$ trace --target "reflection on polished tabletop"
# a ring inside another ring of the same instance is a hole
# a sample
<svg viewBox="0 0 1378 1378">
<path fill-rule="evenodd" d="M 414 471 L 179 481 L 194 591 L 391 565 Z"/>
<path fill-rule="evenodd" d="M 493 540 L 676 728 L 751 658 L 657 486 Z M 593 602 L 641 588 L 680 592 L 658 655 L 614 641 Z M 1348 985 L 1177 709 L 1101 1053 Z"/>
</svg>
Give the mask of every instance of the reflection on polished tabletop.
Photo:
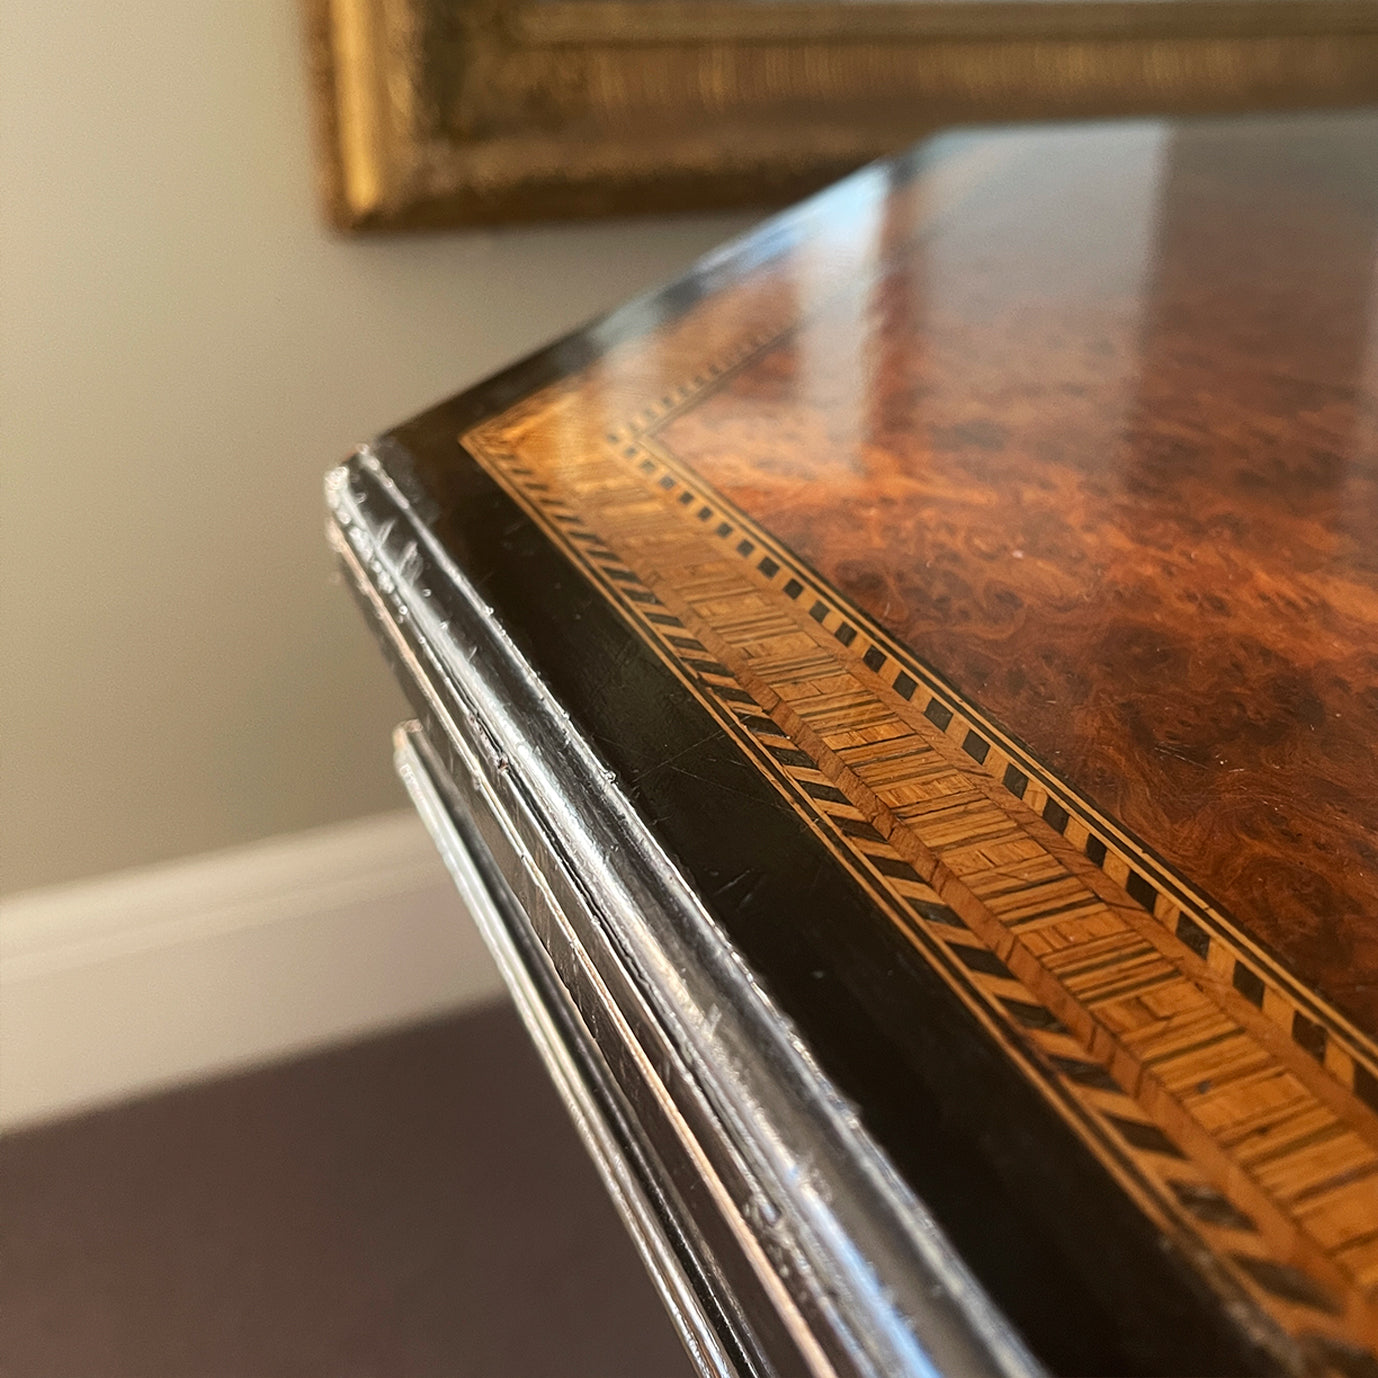
<svg viewBox="0 0 1378 1378">
<path fill-rule="evenodd" d="M 429 505 L 428 529 L 479 585 L 834 1082 L 1040 1360 L 1061 1371 L 1378 1373 L 1378 118 L 1359 115 L 1171 125 L 1148 123 L 951 135 L 863 172 L 705 264 L 695 276 L 392 434 L 396 465 Z"/>
</svg>

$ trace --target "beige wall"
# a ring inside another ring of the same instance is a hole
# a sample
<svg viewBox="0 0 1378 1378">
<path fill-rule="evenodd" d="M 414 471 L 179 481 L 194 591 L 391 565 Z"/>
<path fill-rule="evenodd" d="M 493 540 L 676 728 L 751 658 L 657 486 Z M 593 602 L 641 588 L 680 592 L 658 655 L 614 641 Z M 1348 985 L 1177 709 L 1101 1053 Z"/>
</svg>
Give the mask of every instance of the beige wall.
<svg viewBox="0 0 1378 1378">
<path fill-rule="evenodd" d="M 724 217 L 357 242 L 335 241 L 319 227 L 312 199 L 308 120 L 293 0 L 205 4 L 155 0 L 79 6 L 0 0 L 0 615 L 3 619 L 3 761 L 0 765 L 0 890 L 13 891 L 194 852 L 400 805 L 388 768 L 387 730 L 404 710 L 346 593 L 334 583 L 322 540 L 321 473 L 352 444 L 684 265 L 747 221 Z"/>
</svg>

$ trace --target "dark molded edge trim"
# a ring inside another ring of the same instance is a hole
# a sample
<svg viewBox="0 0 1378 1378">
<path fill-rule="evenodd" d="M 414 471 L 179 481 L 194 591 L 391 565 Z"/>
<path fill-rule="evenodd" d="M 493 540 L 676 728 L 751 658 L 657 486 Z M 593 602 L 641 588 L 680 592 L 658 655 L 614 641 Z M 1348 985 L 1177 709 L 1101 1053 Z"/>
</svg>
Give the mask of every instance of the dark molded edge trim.
<svg viewBox="0 0 1378 1378">
<path fill-rule="evenodd" d="M 402 656 L 412 655 L 399 626 L 407 622 L 434 658 L 430 673 L 415 673 L 452 742 L 484 742 L 483 786 L 535 829 L 532 864 L 582 898 L 605 958 L 623 969 L 681 1062 L 686 1090 L 711 1105 L 723 1141 L 700 1146 L 733 1156 L 752 1183 L 757 1209 L 746 1213 L 759 1236 L 759 1260 L 773 1260 L 774 1279 L 809 1317 L 824 1372 L 1034 1375 L 1042 1371 L 974 1280 L 931 1217 L 900 1179 L 749 972 L 747 966 L 540 680 L 371 452 L 365 450 L 327 479 L 332 542 Z M 435 693 L 432 676 L 444 684 L 445 700 Z"/>
<path fill-rule="evenodd" d="M 448 801 L 442 775 L 433 762 L 420 723 L 410 722 L 399 727 L 394 737 L 396 770 L 495 961 L 526 1028 L 657 1289 L 684 1346 L 700 1372 L 731 1378 L 742 1370 L 728 1352 L 673 1241 L 674 1227 L 640 1178 L 613 1123 L 608 1092 L 600 1083 L 595 1051 L 579 1030 L 548 961 L 542 964 L 535 937 L 523 931 L 518 902 L 484 874 L 482 841 L 465 835 L 465 820 Z"/>
</svg>

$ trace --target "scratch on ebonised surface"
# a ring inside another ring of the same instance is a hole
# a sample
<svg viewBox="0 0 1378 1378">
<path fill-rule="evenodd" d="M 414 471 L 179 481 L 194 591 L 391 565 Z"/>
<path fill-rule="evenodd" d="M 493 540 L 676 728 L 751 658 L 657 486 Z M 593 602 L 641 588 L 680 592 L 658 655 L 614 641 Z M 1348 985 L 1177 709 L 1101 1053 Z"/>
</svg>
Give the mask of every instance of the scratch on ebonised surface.
<svg viewBox="0 0 1378 1378">
<path fill-rule="evenodd" d="M 768 878 L 768 872 L 752 869 L 748 869 L 741 872 L 731 880 L 720 886 L 718 892 L 719 898 L 731 898 L 741 907 L 747 906 L 759 891 Z M 739 894 L 734 893 L 748 879 L 751 883 Z"/>
<path fill-rule="evenodd" d="M 659 770 L 667 768 L 676 768 L 674 764 L 690 753 L 696 751 L 713 740 L 718 735 L 713 731 L 709 731 L 670 756 L 659 760 L 652 764 L 629 775 L 629 780 L 638 781 Z M 697 779 L 692 772 L 680 771 Z"/>
<path fill-rule="evenodd" d="M 718 779 L 710 777 L 695 770 L 665 761 L 664 767 L 698 783 L 707 783 L 718 789 L 732 793 L 755 802 L 757 797 L 749 792 L 727 784 Z M 655 767 L 651 769 L 660 769 Z"/>
</svg>

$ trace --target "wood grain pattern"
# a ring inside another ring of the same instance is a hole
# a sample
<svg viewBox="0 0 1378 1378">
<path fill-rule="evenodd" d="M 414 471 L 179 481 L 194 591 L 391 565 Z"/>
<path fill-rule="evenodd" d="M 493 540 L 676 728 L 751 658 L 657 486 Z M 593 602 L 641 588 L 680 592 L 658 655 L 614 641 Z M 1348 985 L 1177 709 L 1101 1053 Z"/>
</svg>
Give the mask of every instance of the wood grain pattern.
<svg viewBox="0 0 1378 1378">
<path fill-rule="evenodd" d="M 780 249 L 687 314 L 470 432 L 464 442 L 656 648 L 1049 1096 L 1136 1201 L 1263 1330 L 1274 1329 L 1295 1367 L 1344 1370 L 1378 1347 L 1378 1138 L 1372 1034 L 1375 795 L 1375 392 L 1368 312 L 1375 226 L 1374 125 L 1308 126 L 1278 142 L 1208 127 L 1166 139 L 1159 130 L 1004 136 L 909 179 L 883 170 L 856 179 L 778 236 Z"/>
</svg>

